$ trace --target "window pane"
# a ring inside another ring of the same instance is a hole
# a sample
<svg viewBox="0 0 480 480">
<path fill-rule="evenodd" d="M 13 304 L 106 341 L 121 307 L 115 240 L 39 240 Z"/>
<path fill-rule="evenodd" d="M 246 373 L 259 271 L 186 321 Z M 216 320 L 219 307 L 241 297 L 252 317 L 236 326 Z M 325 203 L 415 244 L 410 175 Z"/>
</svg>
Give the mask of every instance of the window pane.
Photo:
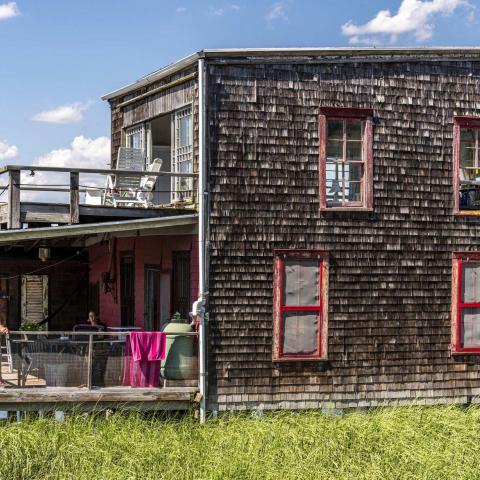
<svg viewBox="0 0 480 480">
<path fill-rule="evenodd" d="M 316 353 L 318 346 L 318 335 L 319 317 L 317 313 L 305 312 L 284 312 L 282 319 L 282 350 L 283 354 L 303 354 L 307 355 Z"/>
<path fill-rule="evenodd" d="M 464 303 L 476 302 L 480 302 L 480 264 L 464 264 L 462 270 L 462 298 Z"/>
<path fill-rule="evenodd" d="M 190 161 L 184 161 L 180 163 L 180 169 L 179 169 L 181 173 L 191 173 L 192 171 L 192 162 Z"/>
<path fill-rule="evenodd" d="M 284 305 L 289 306 L 314 306 L 319 305 L 319 259 L 288 259 L 284 261 Z"/>
<path fill-rule="evenodd" d="M 464 141 L 469 142 L 474 142 L 475 140 L 475 130 L 471 129 L 461 129 L 461 141 L 464 142 Z"/>
<path fill-rule="evenodd" d="M 179 147 L 183 147 L 191 145 L 192 141 L 191 140 L 191 124 L 192 118 L 190 114 L 179 119 Z"/>
<path fill-rule="evenodd" d="M 343 159 L 343 143 L 342 141 L 334 140 L 328 140 L 327 143 L 327 159 L 330 160 L 339 160 Z"/>
<path fill-rule="evenodd" d="M 361 140 L 362 138 L 363 125 L 364 123 L 362 121 L 358 120 L 359 121 L 353 120 L 348 120 L 350 121 L 346 121 L 346 134 L 347 140 Z"/>
<path fill-rule="evenodd" d="M 464 168 L 470 167 L 474 167 L 474 155 L 475 151 L 471 144 L 462 142 L 461 145 L 460 166 Z"/>
<path fill-rule="evenodd" d="M 353 202 L 360 202 L 362 199 L 361 191 L 362 193 L 362 178 L 363 166 L 356 164 L 350 164 L 346 163 L 344 166 L 345 178 L 345 192 L 346 200 Z"/>
<path fill-rule="evenodd" d="M 462 320 L 462 343 L 463 347 L 467 348 L 472 347 L 478 347 L 480 344 L 480 308 L 466 308 L 462 310 L 461 314 Z"/>
<path fill-rule="evenodd" d="M 338 139 L 343 140 L 343 122 L 340 120 L 328 120 L 327 125 L 327 137 L 329 140 L 332 139 Z"/>
<path fill-rule="evenodd" d="M 326 167 L 326 197 L 327 205 L 330 206 L 340 205 L 342 198 L 342 184 L 343 180 L 342 165 L 341 163 L 337 163 L 327 162 Z"/>
<path fill-rule="evenodd" d="M 362 159 L 362 143 L 358 141 L 348 141 L 346 147 L 346 159 L 348 160 L 361 161 Z"/>
</svg>

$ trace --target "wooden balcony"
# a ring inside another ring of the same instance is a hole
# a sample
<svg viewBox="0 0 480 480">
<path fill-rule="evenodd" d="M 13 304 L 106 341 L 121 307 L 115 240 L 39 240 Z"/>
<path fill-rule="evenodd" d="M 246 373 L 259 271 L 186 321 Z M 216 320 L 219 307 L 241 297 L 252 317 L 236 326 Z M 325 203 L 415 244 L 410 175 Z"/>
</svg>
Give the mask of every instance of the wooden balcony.
<svg viewBox="0 0 480 480">
<path fill-rule="evenodd" d="M 195 212 L 197 208 L 196 200 L 199 196 L 192 190 L 190 201 L 180 201 L 158 204 L 150 203 L 145 207 L 132 202 L 125 201 L 119 206 L 104 204 L 94 205 L 80 202 L 81 194 L 90 191 L 102 192 L 106 189 L 99 187 L 83 187 L 80 182 L 80 175 L 99 175 L 104 177 L 114 175 L 127 175 L 131 177 L 141 177 L 145 176 L 175 178 L 175 177 L 196 179 L 197 173 L 152 172 L 108 169 L 71 168 L 21 165 L 8 165 L 0 169 L 0 175 L 8 175 L 8 183 L 0 186 L 0 191 L 7 192 L 7 200 L 0 205 L 0 224 L 2 229 L 20 229 L 25 223 L 29 226 L 93 223 L 103 221 L 128 220 L 186 214 Z M 30 182 L 21 184 L 21 172 L 28 172 L 33 179 L 36 172 L 46 172 L 54 174 L 63 174 L 69 176 L 69 184 L 60 186 L 56 185 L 37 184 Z M 69 198 L 65 203 L 56 203 L 45 201 L 26 201 L 21 198 L 21 192 L 38 192 L 63 194 Z M 117 195 L 123 195 L 121 190 Z"/>
</svg>

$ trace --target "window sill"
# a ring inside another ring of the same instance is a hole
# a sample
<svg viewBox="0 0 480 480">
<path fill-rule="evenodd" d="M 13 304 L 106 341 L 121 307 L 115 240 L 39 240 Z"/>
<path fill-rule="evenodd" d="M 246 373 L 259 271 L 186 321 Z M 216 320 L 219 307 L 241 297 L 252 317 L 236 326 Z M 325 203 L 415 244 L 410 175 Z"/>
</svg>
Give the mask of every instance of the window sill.
<svg viewBox="0 0 480 480">
<path fill-rule="evenodd" d="M 479 349 L 471 350 L 472 349 L 467 350 L 453 351 L 451 351 L 451 355 L 452 357 L 459 356 L 470 356 L 468 355 L 480 356 L 480 347 Z"/>
<path fill-rule="evenodd" d="M 276 363 L 281 363 L 312 362 L 326 362 L 328 361 L 327 357 L 282 357 L 280 358 L 273 358 L 273 362 Z"/>
<path fill-rule="evenodd" d="M 342 211 L 351 212 L 355 212 L 353 211 L 362 212 L 373 212 L 374 210 L 373 208 L 369 207 L 321 207 L 320 210 L 322 212 L 344 212 Z"/>
<path fill-rule="evenodd" d="M 467 217 L 480 217 L 480 210 L 474 210 L 470 211 L 464 210 L 465 211 L 460 211 L 454 212 L 454 216 Z"/>
</svg>

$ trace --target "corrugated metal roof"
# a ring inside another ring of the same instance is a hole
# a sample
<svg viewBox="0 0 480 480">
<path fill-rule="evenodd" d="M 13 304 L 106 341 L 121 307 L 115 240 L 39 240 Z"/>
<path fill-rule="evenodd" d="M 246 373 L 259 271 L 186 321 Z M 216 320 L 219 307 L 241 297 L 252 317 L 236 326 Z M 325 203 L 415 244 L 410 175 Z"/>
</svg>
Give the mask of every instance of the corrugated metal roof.
<svg viewBox="0 0 480 480">
<path fill-rule="evenodd" d="M 4 230 L 0 232 L 0 245 L 6 245 L 18 242 L 33 240 L 43 240 L 56 238 L 95 235 L 99 235 L 107 233 L 115 233 L 143 231 L 173 227 L 195 225 L 198 223 L 198 214 L 188 215 L 183 215 L 166 217 L 97 223 L 68 225 L 53 227 L 47 227 L 27 229 L 9 230 Z"/>
</svg>

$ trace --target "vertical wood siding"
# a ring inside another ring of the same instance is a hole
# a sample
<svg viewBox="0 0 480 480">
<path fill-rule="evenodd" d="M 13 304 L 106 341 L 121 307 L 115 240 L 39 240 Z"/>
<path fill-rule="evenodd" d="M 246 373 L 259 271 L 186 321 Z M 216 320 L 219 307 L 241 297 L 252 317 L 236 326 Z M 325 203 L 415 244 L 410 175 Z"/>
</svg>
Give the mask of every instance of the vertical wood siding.
<svg viewBox="0 0 480 480">
<path fill-rule="evenodd" d="M 267 408 L 348 407 L 376 405 L 385 401 L 463 402 L 480 393 L 480 357 L 450 356 L 451 279 L 452 251 L 480 251 L 480 220 L 454 217 L 452 168 L 453 122 L 454 115 L 480 115 L 480 61 L 418 61 L 305 64 L 209 65 L 208 92 L 211 212 L 210 229 L 209 407 L 217 409 Z M 272 363 L 272 335 L 273 249 L 316 249 L 330 252 L 328 362 Z M 373 108 L 373 212 L 321 212 L 319 208 L 319 106 Z"/>
</svg>

